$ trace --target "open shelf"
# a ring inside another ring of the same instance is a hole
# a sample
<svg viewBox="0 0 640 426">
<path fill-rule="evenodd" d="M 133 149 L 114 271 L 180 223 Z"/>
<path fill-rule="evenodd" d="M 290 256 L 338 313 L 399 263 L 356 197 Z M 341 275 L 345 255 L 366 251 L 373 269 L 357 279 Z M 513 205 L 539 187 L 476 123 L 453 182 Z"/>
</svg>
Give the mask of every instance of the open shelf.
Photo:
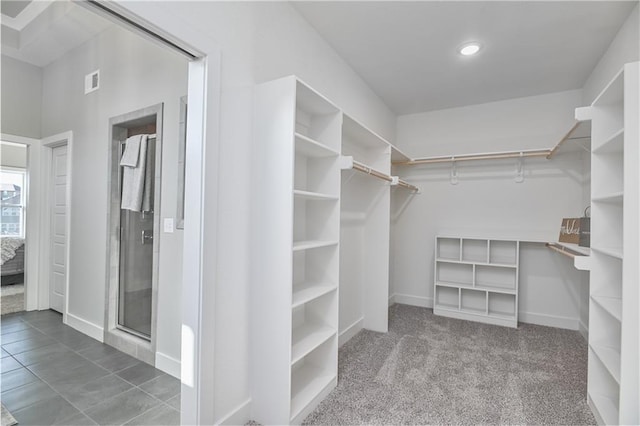
<svg viewBox="0 0 640 426">
<path fill-rule="evenodd" d="M 602 420 L 606 425 L 613 425 L 618 424 L 618 419 L 619 415 L 617 405 L 612 399 L 606 396 L 596 393 L 590 393 L 589 397 L 591 400 Z"/>
<path fill-rule="evenodd" d="M 440 315 L 512 327 L 517 327 L 517 309 L 519 241 L 495 240 L 485 238 L 437 236 L 435 248 L 436 254 L 434 280 L 435 295 L 434 312 Z"/>
<path fill-rule="evenodd" d="M 596 344 L 590 344 L 591 348 L 598 358 L 606 368 L 607 370 L 618 384 L 620 381 L 620 353 L 618 349 Z"/>
<path fill-rule="evenodd" d="M 295 133 L 295 153 L 309 157 L 320 158 L 338 156 L 340 154 L 327 146 L 308 137 L 299 133 Z"/>
<path fill-rule="evenodd" d="M 440 260 L 448 260 L 461 261 L 460 251 L 460 247 L 461 241 L 459 238 L 450 238 L 438 237 L 436 240 L 436 258 Z"/>
<path fill-rule="evenodd" d="M 518 241 L 489 240 L 489 262 L 493 265 L 505 265 L 516 266 L 518 262 Z"/>
<path fill-rule="evenodd" d="M 460 310 L 463 312 L 486 315 L 487 313 L 487 295 L 486 291 L 481 291 L 470 289 L 461 288 L 460 305 Z"/>
<path fill-rule="evenodd" d="M 436 307 L 441 307 L 451 309 L 459 309 L 459 289 L 438 284 L 436 284 L 435 291 L 436 289 L 435 299 L 435 303 Z"/>
<path fill-rule="evenodd" d="M 461 260 L 467 262 L 477 262 L 488 263 L 488 240 L 462 239 L 462 255 Z"/>
<path fill-rule="evenodd" d="M 336 330 L 333 328 L 323 324 L 305 323 L 293 329 L 292 336 L 292 350 L 291 363 L 294 364 L 301 360 L 305 356 L 336 334 Z"/>
<path fill-rule="evenodd" d="M 461 286 L 472 286 L 473 282 L 473 265 L 469 264 L 442 262 L 436 262 L 436 277 L 435 281 L 439 283 L 446 283 L 455 284 Z"/>
<path fill-rule="evenodd" d="M 332 241 L 310 240 L 304 241 L 294 241 L 293 246 L 293 251 L 299 251 L 319 248 L 338 245 L 338 241 Z"/>
<path fill-rule="evenodd" d="M 622 317 L 622 301 L 620 298 L 616 298 L 600 296 L 591 296 L 591 299 L 613 317 L 619 321 L 621 321 Z"/>
<path fill-rule="evenodd" d="M 294 285 L 292 303 L 292 308 L 295 308 L 301 305 L 314 300 L 330 292 L 334 291 L 338 288 L 335 284 L 327 283 L 316 283 L 312 282 L 310 283 L 305 283 L 297 285 Z"/>
<path fill-rule="evenodd" d="M 604 194 L 600 196 L 592 197 L 592 202 L 608 203 L 613 204 L 622 204 L 623 202 L 623 193 L 624 192 L 621 191 L 612 193 L 606 194 Z"/>
<path fill-rule="evenodd" d="M 307 405 L 313 401 L 336 377 L 334 373 L 317 367 L 312 365 L 305 365 L 292 372 L 291 395 L 291 419 L 297 417 Z"/>
<path fill-rule="evenodd" d="M 392 163 L 397 163 L 410 161 L 411 159 L 410 157 L 393 145 L 391 145 L 391 159 Z"/>
<path fill-rule="evenodd" d="M 622 247 L 596 247 L 592 246 L 590 250 L 609 256 L 619 259 L 623 259 L 623 254 Z"/>
<path fill-rule="evenodd" d="M 495 289 L 505 291 L 509 291 L 515 293 L 517 280 L 517 269 L 511 268 L 498 267 L 491 265 L 476 265 L 475 272 L 475 286 L 479 288 L 490 289 Z"/>
<path fill-rule="evenodd" d="M 602 142 L 602 144 L 592 150 L 593 153 L 598 155 L 607 154 L 619 154 L 623 153 L 624 141 L 624 129 L 618 129 L 609 137 Z"/>
<path fill-rule="evenodd" d="M 294 190 L 294 196 L 299 199 L 303 200 L 318 201 L 338 201 L 339 197 L 335 195 L 307 191 L 301 190 Z"/>
</svg>

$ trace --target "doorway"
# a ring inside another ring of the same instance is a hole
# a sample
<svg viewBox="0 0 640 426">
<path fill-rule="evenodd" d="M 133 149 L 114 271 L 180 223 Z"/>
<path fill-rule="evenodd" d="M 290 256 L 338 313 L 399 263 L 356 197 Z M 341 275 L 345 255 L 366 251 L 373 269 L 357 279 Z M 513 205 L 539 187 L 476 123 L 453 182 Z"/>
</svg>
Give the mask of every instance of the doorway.
<svg viewBox="0 0 640 426">
<path fill-rule="evenodd" d="M 109 158 L 110 170 L 109 184 L 110 188 L 109 225 L 109 264 L 113 266 L 108 270 L 105 318 L 104 342 L 124 351 L 133 345 L 137 349 L 131 353 L 140 360 L 155 365 L 157 301 L 159 270 L 159 216 L 155 211 L 160 202 L 162 161 L 163 103 L 111 118 L 110 154 Z"/>
</svg>

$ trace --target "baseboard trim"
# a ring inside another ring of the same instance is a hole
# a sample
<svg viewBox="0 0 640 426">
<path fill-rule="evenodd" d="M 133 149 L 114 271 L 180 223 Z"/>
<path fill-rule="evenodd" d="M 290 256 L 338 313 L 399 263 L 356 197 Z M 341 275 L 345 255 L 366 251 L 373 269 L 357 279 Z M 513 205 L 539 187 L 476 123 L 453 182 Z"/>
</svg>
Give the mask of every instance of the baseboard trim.
<svg viewBox="0 0 640 426">
<path fill-rule="evenodd" d="M 251 397 L 245 401 L 239 405 L 228 414 L 220 419 L 214 422 L 214 424 L 219 425 L 244 425 L 250 420 Z"/>
<path fill-rule="evenodd" d="M 395 300 L 395 294 L 391 295 L 390 294 L 388 302 L 388 306 L 391 306 L 396 303 Z"/>
<path fill-rule="evenodd" d="M 579 322 L 579 331 L 585 340 L 586 341 L 588 342 L 588 338 L 589 330 L 588 326 L 583 323 L 581 319 Z"/>
<path fill-rule="evenodd" d="M 181 364 L 180 360 L 174 358 L 160 352 L 156 352 L 155 367 L 160 370 L 178 379 L 182 378 L 181 377 Z"/>
<path fill-rule="evenodd" d="M 355 336 L 359 331 L 363 329 L 364 316 L 357 320 L 343 331 L 339 333 L 339 346 L 341 346 Z"/>
<path fill-rule="evenodd" d="M 579 330 L 579 320 L 575 318 L 566 317 L 526 312 L 519 312 L 518 319 L 520 322 L 551 327 L 573 330 Z"/>
<path fill-rule="evenodd" d="M 97 325 L 76 316 L 70 313 L 67 313 L 66 318 L 66 324 L 80 332 L 101 342 L 104 342 L 104 332 L 103 328 Z"/>
<path fill-rule="evenodd" d="M 394 303 L 422 307 L 433 308 L 433 298 L 403 294 L 396 293 L 393 297 L 394 299 Z"/>
</svg>

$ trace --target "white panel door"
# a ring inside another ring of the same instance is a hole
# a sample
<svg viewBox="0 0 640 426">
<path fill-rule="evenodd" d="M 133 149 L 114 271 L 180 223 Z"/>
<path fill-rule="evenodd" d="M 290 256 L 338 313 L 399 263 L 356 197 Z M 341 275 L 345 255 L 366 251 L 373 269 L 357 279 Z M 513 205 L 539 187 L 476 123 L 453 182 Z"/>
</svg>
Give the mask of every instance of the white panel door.
<svg viewBox="0 0 640 426">
<path fill-rule="evenodd" d="M 67 273 L 67 256 L 66 237 L 67 233 L 66 224 L 67 198 L 67 145 L 53 148 L 52 161 L 52 167 L 51 228 L 51 258 L 50 281 L 50 308 L 59 312 L 64 312 L 65 296 L 65 288 Z"/>
</svg>

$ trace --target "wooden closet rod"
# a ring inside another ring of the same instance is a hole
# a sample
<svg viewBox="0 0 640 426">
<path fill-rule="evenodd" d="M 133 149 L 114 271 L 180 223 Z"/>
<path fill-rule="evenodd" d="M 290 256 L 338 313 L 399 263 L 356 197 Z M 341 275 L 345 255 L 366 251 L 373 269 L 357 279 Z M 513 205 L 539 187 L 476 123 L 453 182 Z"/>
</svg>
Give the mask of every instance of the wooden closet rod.
<svg viewBox="0 0 640 426">
<path fill-rule="evenodd" d="M 419 188 L 403 180 L 399 179 L 398 180 L 398 186 L 401 186 L 408 189 L 419 192 Z"/>
<path fill-rule="evenodd" d="M 363 172 L 378 178 L 389 182 L 393 182 L 393 178 L 390 176 L 369 167 L 363 164 L 353 160 L 353 169 Z"/>
<path fill-rule="evenodd" d="M 391 183 L 411 190 L 419 192 L 419 188 L 411 184 L 396 177 L 388 175 L 374 169 L 359 162 L 354 160 L 350 160 L 352 169 L 362 172 Z"/>
<path fill-rule="evenodd" d="M 537 150 L 509 151 L 483 154 L 467 154 L 455 156 L 449 156 L 427 157 L 413 159 L 409 161 L 393 163 L 395 165 L 415 165 L 422 164 L 443 163 L 463 161 L 482 160 L 515 158 L 536 157 L 546 157 L 550 154 L 551 150 L 547 149 L 541 149 Z"/>
<path fill-rule="evenodd" d="M 584 256 L 583 254 L 576 252 L 571 249 L 567 247 L 564 247 L 558 244 L 552 243 L 546 243 L 545 246 L 555 251 L 571 258 L 575 258 L 577 256 Z"/>
<path fill-rule="evenodd" d="M 563 143 L 567 141 L 570 137 L 571 135 L 576 129 L 579 126 L 580 122 L 576 120 L 573 126 L 558 143 L 551 149 L 549 153 L 546 157 L 548 159 L 552 158 L 553 156 Z"/>
</svg>

